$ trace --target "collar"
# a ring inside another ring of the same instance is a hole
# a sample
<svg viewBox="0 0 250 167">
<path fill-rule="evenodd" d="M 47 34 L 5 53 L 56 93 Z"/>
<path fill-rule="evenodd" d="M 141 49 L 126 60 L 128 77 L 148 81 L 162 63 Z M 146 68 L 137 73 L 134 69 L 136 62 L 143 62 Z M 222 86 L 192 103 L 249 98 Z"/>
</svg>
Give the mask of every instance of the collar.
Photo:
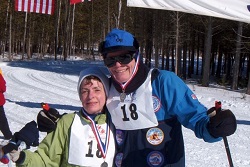
<svg viewBox="0 0 250 167">
<path fill-rule="evenodd" d="M 82 110 L 80 110 L 80 113 L 83 119 L 86 123 L 90 124 L 91 122 L 82 111 L 83 109 L 84 111 L 91 119 L 95 121 L 96 124 L 102 124 L 106 123 L 106 118 L 107 118 L 106 114 L 105 110 L 106 112 L 106 108 L 105 106 L 104 110 L 105 111 L 99 114 L 93 115 L 88 114 L 82 107 Z"/>
</svg>

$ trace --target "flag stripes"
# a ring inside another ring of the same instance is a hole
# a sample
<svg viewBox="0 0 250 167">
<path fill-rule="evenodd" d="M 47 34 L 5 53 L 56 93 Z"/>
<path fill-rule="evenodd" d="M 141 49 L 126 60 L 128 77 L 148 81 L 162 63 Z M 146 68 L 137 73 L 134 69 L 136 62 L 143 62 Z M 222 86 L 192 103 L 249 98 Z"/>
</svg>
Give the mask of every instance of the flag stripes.
<svg viewBox="0 0 250 167">
<path fill-rule="evenodd" d="M 50 15 L 54 13 L 55 0 L 16 0 L 15 3 L 15 9 L 16 11 L 31 12 L 45 14 L 50 14 Z"/>
</svg>

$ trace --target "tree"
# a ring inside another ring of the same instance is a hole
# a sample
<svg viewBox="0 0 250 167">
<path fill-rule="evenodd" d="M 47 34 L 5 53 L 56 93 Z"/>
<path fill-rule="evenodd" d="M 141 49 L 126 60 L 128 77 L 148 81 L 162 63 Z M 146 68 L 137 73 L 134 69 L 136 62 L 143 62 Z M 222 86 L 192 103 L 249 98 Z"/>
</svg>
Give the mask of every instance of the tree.
<svg viewBox="0 0 250 167">
<path fill-rule="evenodd" d="M 205 41 L 205 46 L 204 50 L 205 52 L 203 57 L 204 59 L 203 64 L 204 62 L 203 66 L 202 81 L 202 86 L 207 86 L 205 87 L 209 86 L 209 82 L 210 68 L 210 57 L 211 53 L 212 39 L 212 17 L 208 17 L 207 28 L 206 26 Z"/>
<path fill-rule="evenodd" d="M 236 49 L 235 59 L 233 67 L 234 71 L 233 72 L 233 80 L 231 88 L 234 90 L 237 90 L 238 89 L 238 85 L 239 69 L 240 62 L 241 52 L 241 46 L 242 32 L 242 28 L 243 24 L 242 22 L 238 22 L 238 30 L 237 34 Z"/>
</svg>

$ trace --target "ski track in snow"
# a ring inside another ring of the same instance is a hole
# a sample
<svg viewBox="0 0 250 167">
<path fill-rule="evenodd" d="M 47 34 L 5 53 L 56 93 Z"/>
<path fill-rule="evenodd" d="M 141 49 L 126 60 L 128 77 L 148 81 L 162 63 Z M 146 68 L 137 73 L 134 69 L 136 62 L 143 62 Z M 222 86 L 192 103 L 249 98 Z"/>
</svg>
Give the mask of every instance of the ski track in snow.
<svg viewBox="0 0 250 167">
<path fill-rule="evenodd" d="M 45 102 L 49 103 L 51 107 L 57 108 L 60 113 L 68 112 L 67 113 L 78 111 L 81 106 L 76 87 L 77 87 L 78 75 L 81 70 L 89 66 L 101 66 L 103 65 L 93 62 L 74 61 L 62 62 L 49 61 L 47 62 L 13 62 L 15 63 L 0 62 L 0 65 L 5 79 L 7 83 L 7 92 L 5 93 L 6 103 L 4 106 L 11 130 L 14 132 L 18 131 L 28 122 L 36 119 L 37 113 L 41 110 L 40 103 Z M 237 130 L 235 134 L 228 137 L 229 146 L 235 167 L 250 167 L 250 97 L 248 94 L 245 99 L 242 98 L 244 94 L 223 89 L 202 87 L 192 84 L 187 84 L 196 95 L 200 102 L 209 108 L 214 105 L 214 101 L 218 100 L 222 101 L 222 107 L 230 109 L 235 113 L 237 120 Z M 186 167 L 229 167 L 226 152 L 223 141 L 212 143 L 206 143 L 201 139 L 197 139 L 191 130 L 183 128 L 186 156 Z M 46 134 L 40 132 L 40 141 L 44 138 Z M 7 166 L 8 165 L 0 164 L 1 167 Z M 34 147 L 30 150 L 35 151 Z"/>
</svg>

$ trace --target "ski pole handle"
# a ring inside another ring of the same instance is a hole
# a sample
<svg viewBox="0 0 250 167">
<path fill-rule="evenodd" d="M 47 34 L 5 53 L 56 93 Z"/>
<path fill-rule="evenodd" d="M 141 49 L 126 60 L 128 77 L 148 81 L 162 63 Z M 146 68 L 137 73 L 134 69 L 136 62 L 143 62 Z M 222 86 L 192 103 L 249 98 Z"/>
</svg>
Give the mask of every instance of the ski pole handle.
<svg viewBox="0 0 250 167">
<path fill-rule="evenodd" d="M 225 137 L 224 135 L 223 140 L 225 147 L 226 151 L 229 164 L 230 167 L 234 167 L 230 151 L 228 141 L 226 135 Z M 216 113 L 219 112 L 221 112 L 221 108 L 222 106 L 221 101 L 215 101 L 215 105 Z"/>
</svg>

